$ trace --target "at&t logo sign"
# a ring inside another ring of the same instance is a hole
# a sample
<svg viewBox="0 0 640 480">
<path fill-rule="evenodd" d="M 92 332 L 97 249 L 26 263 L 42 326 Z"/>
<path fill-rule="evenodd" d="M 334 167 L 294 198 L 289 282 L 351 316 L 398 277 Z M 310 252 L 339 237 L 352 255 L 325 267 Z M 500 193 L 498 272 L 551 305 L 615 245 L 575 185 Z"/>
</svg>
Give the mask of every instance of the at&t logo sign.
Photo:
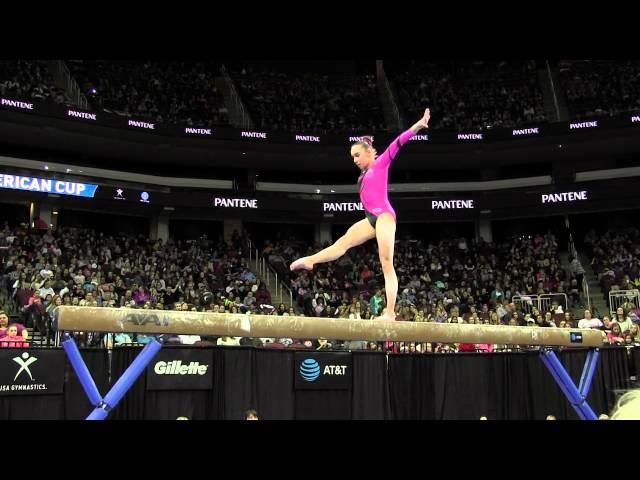
<svg viewBox="0 0 640 480">
<path fill-rule="evenodd" d="M 301 363 L 299 371 L 301 376 L 305 381 L 309 382 L 313 382 L 319 378 L 321 369 L 319 363 L 314 359 L 306 359 Z"/>
<path fill-rule="evenodd" d="M 312 358 L 307 358 L 300 364 L 299 373 L 302 379 L 306 382 L 313 382 L 319 379 L 320 375 L 337 376 L 345 376 L 348 365 L 327 364 L 322 369 L 318 361 Z"/>
</svg>

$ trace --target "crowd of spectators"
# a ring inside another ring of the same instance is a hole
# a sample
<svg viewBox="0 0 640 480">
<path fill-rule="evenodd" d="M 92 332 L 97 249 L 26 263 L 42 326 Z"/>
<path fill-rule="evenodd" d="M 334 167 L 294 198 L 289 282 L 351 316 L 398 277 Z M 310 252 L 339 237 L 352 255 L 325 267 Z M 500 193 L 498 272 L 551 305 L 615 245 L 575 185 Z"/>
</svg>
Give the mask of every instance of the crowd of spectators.
<svg viewBox="0 0 640 480">
<path fill-rule="evenodd" d="M 555 234 L 518 235 L 498 243 L 469 241 L 464 238 L 434 242 L 415 240 L 402 240 L 395 245 L 395 265 L 399 281 L 399 290 L 396 312 L 397 320 L 412 321 L 575 328 L 580 320 L 594 320 L 593 324 L 587 323 L 585 328 L 601 328 L 607 336 L 602 342 L 616 342 L 610 334 L 611 320 L 597 323 L 589 310 L 580 310 L 574 315 L 573 308 L 584 308 L 579 269 L 562 268 Z M 351 250 L 336 262 L 317 265 L 312 272 L 301 271 L 291 274 L 291 285 L 298 307 L 308 316 L 360 319 L 367 320 L 380 314 L 385 305 L 384 279 L 380 267 L 375 243 L 371 242 Z M 285 274 L 285 268 L 293 259 L 309 255 L 322 247 L 291 239 L 267 242 L 263 254 L 280 274 Z M 393 349 L 397 351 L 452 351 L 510 349 L 514 346 L 467 345 L 398 344 L 371 342 L 365 347 L 371 349 Z M 626 341 L 635 345 L 637 329 L 633 329 L 633 337 Z M 534 300 L 543 296 L 549 301 L 539 303 Z"/>
<path fill-rule="evenodd" d="M 400 109 L 405 119 L 419 118 L 426 104 L 430 106 L 433 113 L 430 130 L 449 130 L 453 131 L 484 130 L 503 127 L 508 128 L 530 124 L 539 124 L 546 121 L 542 92 L 540 88 L 534 61 L 501 61 L 445 62 L 411 61 L 390 64 L 386 72 L 396 93 Z"/>
<path fill-rule="evenodd" d="M 271 293 L 251 272 L 242 256 L 242 243 L 237 233 L 230 242 L 208 240 L 204 237 L 190 242 L 153 240 L 146 237 L 125 234 L 109 235 L 86 228 L 62 227 L 56 230 L 34 231 L 23 225 L 12 228 L 6 223 L 0 232 L 0 255 L 2 259 L 0 274 L 0 303 L 20 327 L 31 327 L 45 336 L 51 333 L 49 329 L 50 312 L 57 305 L 221 312 L 255 312 L 281 314 L 290 312 L 283 304 L 276 308 L 271 305 Z M 106 338 L 115 343 L 146 343 L 150 337 L 133 333 L 114 338 L 98 334 L 89 336 L 89 343 L 97 344 Z M 220 342 L 217 338 L 205 339 L 174 335 L 170 340 L 177 343 Z M 0 315 L 0 327 L 5 328 L 10 326 Z M 232 339 L 238 343 L 242 339 Z"/>
<path fill-rule="evenodd" d="M 239 89 L 242 100 L 246 106 L 257 128 L 276 131 L 280 130 L 298 133 L 373 133 L 386 130 L 375 75 L 340 76 L 311 73 L 290 74 L 273 70 L 257 70 L 251 67 L 245 67 L 230 73 Z"/>
<path fill-rule="evenodd" d="M 43 102 L 49 102 L 59 104 L 63 104 L 68 102 L 68 98 L 63 89 L 56 87 L 44 63 L 39 61 L 11 60 L 0 60 L 0 95 L 3 96 L 27 100 L 31 99 Z"/>
<path fill-rule="evenodd" d="M 63 227 L 56 230 L 32 231 L 25 224 L 12 228 L 6 223 L 0 232 L 0 308 L 0 347 L 28 340 L 27 326 L 49 336 L 49 314 L 56 305 L 198 311 L 229 313 L 247 312 L 280 315 L 298 315 L 366 320 L 379 316 L 385 307 L 384 283 L 374 242 L 355 248 L 335 262 L 318 265 L 311 271 L 287 272 L 289 262 L 320 247 L 291 239 L 266 242 L 262 253 L 283 278 L 289 278 L 296 305 L 272 305 L 271 293 L 250 270 L 246 260 L 243 238 L 237 232 L 229 242 L 208 240 L 205 236 L 192 242 L 152 240 L 146 237 L 123 234 L 113 235 L 85 228 Z M 557 328 L 596 328 L 602 330 L 604 343 L 638 345 L 639 305 L 623 304 L 613 316 L 582 310 L 575 317 L 570 307 L 584 306 L 575 269 L 562 268 L 554 233 L 515 236 L 495 244 L 461 238 L 436 241 L 402 239 L 396 245 L 395 262 L 400 286 L 396 310 L 397 319 L 406 321 L 531 326 Z M 520 348 L 512 345 L 403 343 L 281 338 L 198 337 L 173 335 L 165 340 L 173 343 L 264 346 L 269 348 L 362 349 L 413 352 L 487 351 Z M 625 288 L 640 285 L 638 230 L 587 236 L 586 243 L 592 247 L 595 268 L 604 282 L 613 279 L 616 287 Z M 150 337 L 133 332 L 114 336 L 83 334 L 90 345 L 112 345 L 149 342 Z M 553 300 L 543 306 L 532 299 L 541 294 Z"/>
<path fill-rule="evenodd" d="M 151 120 L 159 123 L 176 124 L 199 128 L 207 128 L 217 125 L 229 125 L 229 119 L 223 96 L 218 90 L 215 84 L 215 77 L 220 75 L 220 64 L 210 62 L 158 61 L 68 60 L 67 62 L 73 75 L 94 108 L 125 116 Z"/>
<path fill-rule="evenodd" d="M 560 81 L 571 117 L 575 119 L 580 119 L 605 116 L 613 116 L 628 112 L 640 111 L 640 61 L 634 60 L 618 60 L 614 61 L 598 60 L 582 60 L 574 61 L 564 60 L 559 63 Z"/>
<path fill-rule="evenodd" d="M 632 290 L 640 287 L 640 233 L 637 228 L 608 230 L 601 234 L 597 234 L 595 230 L 591 230 L 585 237 L 584 242 L 587 255 L 592 259 L 591 266 L 602 285 L 606 297 L 611 290 Z"/>
<path fill-rule="evenodd" d="M 395 89 L 403 116 L 413 118 L 422 113 L 423 105 L 430 105 L 434 113 L 432 130 L 479 130 L 539 123 L 546 120 L 534 61 L 511 61 L 439 62 L 420 61 L 390 62 L 387 73 Z M 215 77 L 220 75 L 220 64 L 212 62 L 66 60 L 67 65 L 94 107 L 128 116 L 135 116 L 160 122 L 198 127 L 230 124 L 223 98 L 215 84 Z M 313 73 L 290 74 L 273 70 L 255 70 L 249 66 L 231 73 L 258 128 L 320 133 L 373 132 L 386 130 L 375 75 L 336 76 Z M 570 114 L 575 119 L 613 115 L 640 110 L 640 61 L 564 60 L 559 62 L 561 92 L 566 98 Z M 69 101 L 64 90 L 56 87 L 43 61 L 3 60 L 0 64 L 0 95 L 62 103 Z"/>
<path fill-rule="evenodd" d="M 426 104 L 432 108 L 431 129 L 465 131 L 540 124 L 546 120 L 536 61 L 440 61 L 404 60 L 385 62 L 385 69 L 403 117 L 407 120 L 420 117 Z M 229 124 L 229 112 L 214 80 L 221 74 L 221 63 L 200 61 L 102 60 L 66 60 L 71 72 L 94 109 L 157 122 L 203 128 Z M 376 76 L 372 74 L 341 75 L 306 72 L 291 73 L 263 67 L 247 66 L 234 68 L 231 75 L 257 129 L 303 133 L 373 133 L 386 130 Z M 617 115 L 640 110 L 640 61 L 578 60 L 563 60 L 558 62 L 560 84 L 557 93 L 565 98 L 572 119 Z M 0 62 L 0 95 L 62 104 L 69 101 L 64 90 L 55 86 L 44 61 L 4 60 Z"/>
</svg>

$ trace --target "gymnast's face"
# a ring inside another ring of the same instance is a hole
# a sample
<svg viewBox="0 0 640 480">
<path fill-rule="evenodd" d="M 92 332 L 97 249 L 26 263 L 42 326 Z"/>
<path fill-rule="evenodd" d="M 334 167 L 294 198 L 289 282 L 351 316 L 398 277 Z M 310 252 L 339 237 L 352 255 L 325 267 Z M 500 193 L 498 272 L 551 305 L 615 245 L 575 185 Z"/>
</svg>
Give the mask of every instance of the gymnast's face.
<svg viewBox="0 0 640 480">
<path fill-rule="evenodd" d="M 364 170 L 368 169 L 371 165 L 375 159 L 376 154 L 376 150 L 372 147 L 367 148 L 360 144 L 356 144 L 351 147 L 351 155 L 353 159 L 354 163 L 359 169 Z"/>
</svg>

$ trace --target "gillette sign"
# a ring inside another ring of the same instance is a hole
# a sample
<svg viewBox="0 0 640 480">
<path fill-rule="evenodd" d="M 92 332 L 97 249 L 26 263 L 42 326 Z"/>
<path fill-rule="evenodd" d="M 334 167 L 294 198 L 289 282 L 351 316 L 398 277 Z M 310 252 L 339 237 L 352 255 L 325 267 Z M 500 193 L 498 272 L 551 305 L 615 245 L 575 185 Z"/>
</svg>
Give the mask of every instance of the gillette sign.
<svg viewBox="0 0 640 480">
<path fill-rule="evenodd" d="M 232 198 L 214 197 L 214 207 L 225 208 L 245 208 L 258 209 L 258 199 L 246 199 Z"/>
<path fill-rule="evenodd" d="M 211 352 L 197 349 L 168 349 L 160 351 L 147 370 L 147 390 L 207 390 L 212 388 L 213 378 L 213 356 Z"/>
<path fill-rule="evenodd" d="M 202 365 L 198 362 L 191 362 L 187 365 L 183 364 L 181 360 L 167 362 L 161 361 L 156 363 L 154 367 L 154 373 L 161 375 L 205 375 L 208 369 L 208 365 Z"/>
<path fill-rule="evenodd" d="M 70 182 L 58 180 L 14 175 L 8 175 L 0 174 L 0 188 L 37 192 L 93 198 L 98 186 L 94 184 L 89 184 Z"/>
<path fill-rule="evenodd" d="M 581 191 L 577 192 L 567 192 L 552 194 L 542 194 L 541 198 L 543 204 L 568 202 L 581 201 L 588 200 L 587 191 Z"/>
</svg>

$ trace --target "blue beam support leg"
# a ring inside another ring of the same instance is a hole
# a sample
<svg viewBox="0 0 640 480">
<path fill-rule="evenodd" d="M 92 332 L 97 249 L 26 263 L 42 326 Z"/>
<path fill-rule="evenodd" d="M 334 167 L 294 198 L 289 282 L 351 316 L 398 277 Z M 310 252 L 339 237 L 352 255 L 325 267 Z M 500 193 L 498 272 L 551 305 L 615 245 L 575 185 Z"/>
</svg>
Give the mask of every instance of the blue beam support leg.
<svg viewBox="0 0 640 480">
<path fill-rule="evenodd" d="M 148 343 L 107 394 L 100 405 L 96 407 L 92 413 L 87 418 L 87 420 L 104 420 L 112 409 L 116 407 L 119 402 L 125 394 L 131 387 L 153 359 L 162 347 L 161 343 L 154 339 Z"/>
<path fill-rule="evenodd" d="M 573 381 L 556 355 L 552 350 L 546 350 L 541 353 L 541 358 L 543 362 L 547 367 L 555 380 L 581 419 L 586 420 L 597 420 L 597 417 L 589 405 L 586 401 L 596 368 L 598 357 L 599 359 L 599 351 L 590 351 L 587 357 L 581 378 L 580 384 L 580 388 L 576 387 Z"/>
<path fill-rule="evenodd" d="M 596 369 L 599 356 L 599 350 L 590 350 L 587 356 L 587 358 L 583 372 L 580 382 L 579 389 L 580 394 L 585 398 L 588 396 L 591 386 Z"/>
<path fill-rule="evenodd" d="M 162 347 L 162 344 L 155 339 L 148 343 L 103 399 L 100 394 L 75 342 L 70 336 L 66 335 L 62 345 L 77 376 L 90 402 L 95 407 L 86 420 L 104 420 L 140 376 Z"/>
<path fill-rule="evenodd" d="M 74 340 L 69 335 L 65 335 L 65 340 L 61 343 L 73 368 L 92 406 L 96 407 L 102 403 L 102 398 L 90 373 L 84 361 Z"/>
</svg>

